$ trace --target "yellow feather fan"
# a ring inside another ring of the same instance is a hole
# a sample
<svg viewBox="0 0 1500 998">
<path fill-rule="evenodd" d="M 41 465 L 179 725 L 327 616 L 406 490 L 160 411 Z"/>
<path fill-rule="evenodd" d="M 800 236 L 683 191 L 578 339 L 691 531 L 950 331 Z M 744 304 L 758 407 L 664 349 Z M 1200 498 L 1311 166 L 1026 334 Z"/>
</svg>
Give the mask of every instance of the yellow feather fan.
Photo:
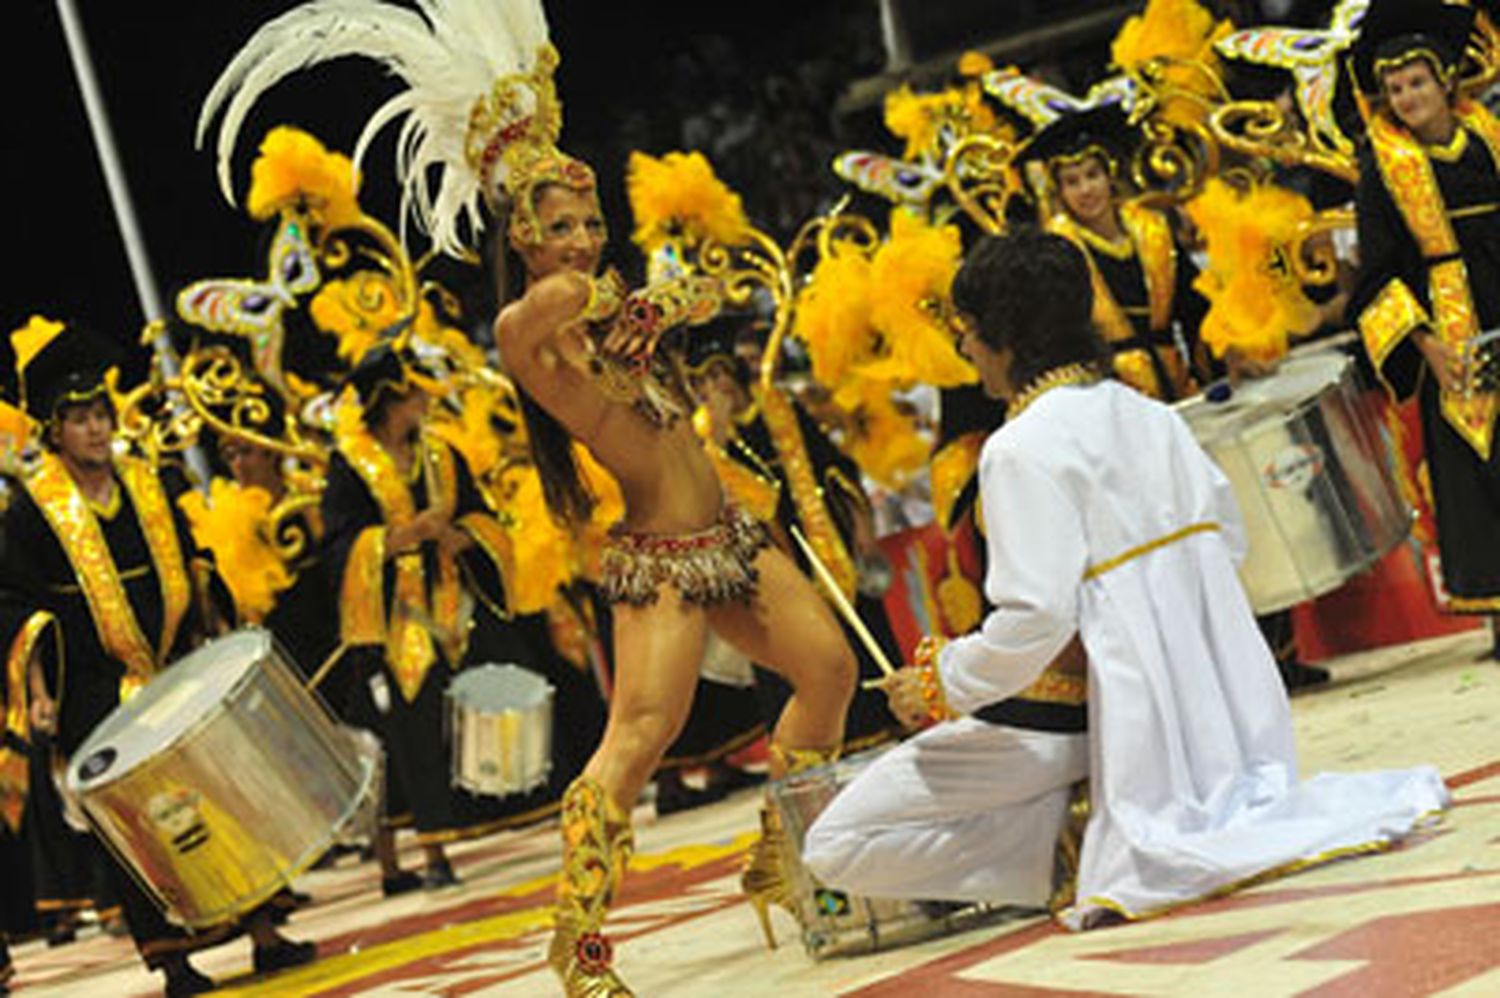
<svg viewBox="0 0 1500 998">
<path fill-rule="evenodd" d="M 241 621 L 259 623 L 274 607 L 276 595 L 295 581 L 271 542 L 269 514 L 273 503 L 271 495 L 260 487 L 243 487 L 223 477 L 211 481 L 208 498 L 196 491 L 186 492 L 179 501 L 197 544 L 212 552 L 220 575 L 231 593 Z"/>
<path fill-rule="evenodd" d="M 359 177 L 348 157 L 328 151 L 318 139 L 306 132 L 290 126 L 278 126 L 270 131 L 262 142 L 259 155 L 252 165 L 251 185 L 247 199 L 247 209 L 252 218 L 264 220 L 285 208 L 303 204 L 319 214 L 328 228 L 336 228 L 358 218 L 361 214 L 357 200 Z"/>
<path fill-rule="evenodd" d="M 681 235 L 732 245 L 743 241 L 750 228 L 740 198 L 716 176 L 710 163 L 700 152 L 670 152 L 659 159 L 637 151 L 631 153 L 627 167 L 627 192 L 635 222 L 634 241 L 648 252 L 666 240 Z"/>
<path fill-rule="evenodd" d="M 846 249 L 824 256 L 815 267 L 808 282 L 798 294 L 792 332 L 807 347 L 815 380 L 827 386 L 839 386 L 857 365 L 873 360 L 877 343 L 871 318 L 870 259 L 856 250 Z"/>
<path fill-rule="evenodd" d="M 959 353 L 952 330 L 947 320 L 950 286 L 961 262 L 962 248 L 958 227 L 930 225 L 915 214 L 899 209 L 891 214 L 890 236 L 875 253 L 870 269 L 871 321 L 884 340 L 880 358 L 859 368 L 862 375 L 872 380 L 909 384 L 924 383 L 943 388 L 977 382 L 977 372 Z"/>
<path fill-rule="evenodd" d="M 1168 91 L 1163 98 L 1162 115 L 1170 122 L 1181 125 L 1202 119 L 1207 109 L 1205 104 L 1189 95 L 1212 99 L 1217 94 L 1220 66 L 1213 44 L 1234 30 L 1228 19 L 1215 22 L 1213 15 L 1195 0 L 1149 0 L 1143 13 L 1129 18 L 1121 28 L 1110 48 L 1113 65 L 1131 74 L 1155 58 L 1168 60 L 1162 79 Z M 1174 96 L 1171 89 L 1186 92 Z"/>
<path fill-rule="evenodd" d="M 1319 323 L 1319 310 L 1304 294 L 1289 260 L 1299 227 L 1315 215 L 1311 206 L 1303 196 L 1273 185 L 1260 185 L 1243 195 L 1218 178 L 1210 181 L 1202 194 L 1187 205 L 1187 212 L 1205 240 L 1210 265 L 1193 283 L 1212 305 L 1201 327 L 1200 336 L 1217 357 L 1232 349 L 1254 359 L 1271 360 L 1285 354 L 1289 336 L 1309 332 Z"/>
</svg>

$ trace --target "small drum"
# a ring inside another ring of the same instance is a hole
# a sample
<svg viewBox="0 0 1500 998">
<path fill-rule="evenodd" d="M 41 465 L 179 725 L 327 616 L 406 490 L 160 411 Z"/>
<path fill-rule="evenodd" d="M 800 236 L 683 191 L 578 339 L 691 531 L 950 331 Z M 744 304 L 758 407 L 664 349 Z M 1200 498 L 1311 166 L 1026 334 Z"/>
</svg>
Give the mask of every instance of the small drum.
<svg viewBox="0 0 1500 998">
<path fill-rule="evenodd" d="M 961 931 L 1008 916 L 1007 907 L 976 903 L 954 904 L 851 896 L 817 883 L 800 860 L 806 833 L 821 812 L 866 766 L 886 750 L 878 748 L 843 759 L 833 764 L 803 771 L 771 784 L 770 793 L 781 817 L 788 844 L 786 862 L 804 946 L 813 959 L 877 951 Z"/>
<path fill-rule="evenodd" d="M 1290 355 L 1274 375 L 1242 384 L 1226 402 L 1213 402 L 1200 395 L 1176 405 L 1201 444 L 1229 478 L 1246 524 L 1248 551 L 1240 574 L 1256 613 L 1272 613 L 1329 592 L 1373 565 L 1407 536 L 1413 517 L 1393 473 L 1389 454 L 1378 424 L 1359 388 L 1352 359 L 1336 352 L 1315 352 Z"/>
<path fill-rule="evenodd" d="M 551 770 L 552 728 L 554 689 L 543 677 L 515 665 L 490 665 L 465 670 L 455 677 L 448 689 L 452 740 L 453 782 L 456 787 L 478 795 L 499 796 L 524 793 L 544 784 Z"/>
<path fill-rule="evenodd" d="M 375 794 L 376 763 L 305 688 L 266 631 L 250 629 L 211 642 L 164 671 L 102 722 L 70 760 L 66 785 L 93 826 L 176 922 L 195 930 L 225 921 L 257 907 L 320 857 Z"/>
</svg>

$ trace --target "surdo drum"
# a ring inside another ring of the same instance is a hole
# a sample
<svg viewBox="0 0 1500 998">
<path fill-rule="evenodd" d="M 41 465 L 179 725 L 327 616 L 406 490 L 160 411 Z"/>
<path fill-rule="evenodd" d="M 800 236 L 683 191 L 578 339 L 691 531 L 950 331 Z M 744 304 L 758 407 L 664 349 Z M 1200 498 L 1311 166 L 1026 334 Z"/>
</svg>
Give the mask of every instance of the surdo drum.
<svg viewBox="0 0 1500 998">
<path fill-rule="evenodd" d="M 303 685 L 266 630 L 248 629 L 214 640 L 165 670 L 102 722 L 70 760 L 66 785 L 90 823 L 162 905 L 170 919 L 192 929 L 210 926 L 250 911 L 277 892 L 322 855 L 375 795 L 378 757 L 339 726 Z"/>
<path fill-rule="evenodd" d="M 447 690 L 452 744 L 452 779 L 455 786 L 478 795 L 501 796 L 524 793 L 545 784 L 551 769 L 554 688 L 544 678 L 518 666 L 489 664 L 465 670 L 455 677 Z"/>
<path fill-rule="evenodd" d="M 1392 471 L 1389 452 L 1367 398 L 1361 392 L 1352 359 L 1338 352 L 1293 353 L 1272 376 L 1244 383 L 1224 402 L 1211 401 L 1200 395 L 1176 405 L 1200 443 L 1229 478 L 1245 522 L 1248 552 L 1240 573 L 1255 612 L 1266 615 L 1332 591 L 1391 551 L 1408 533 L 1413 517 Z"/>
<path fill-rule="evenodd" d="M 877 748 L 819 767 L 797 773 L 771 784 L 770 795 L 780 814 L 788 845 L 784 859 L 805 949 L 815 959 L 871 952 L 965 930 L 1009 915 L 1007 908 L 979 903 L 949 904 L 852 896 L 818 883 L 800 860 L 807 831 L 833 798 L 886 749 Z"/>
</svg>

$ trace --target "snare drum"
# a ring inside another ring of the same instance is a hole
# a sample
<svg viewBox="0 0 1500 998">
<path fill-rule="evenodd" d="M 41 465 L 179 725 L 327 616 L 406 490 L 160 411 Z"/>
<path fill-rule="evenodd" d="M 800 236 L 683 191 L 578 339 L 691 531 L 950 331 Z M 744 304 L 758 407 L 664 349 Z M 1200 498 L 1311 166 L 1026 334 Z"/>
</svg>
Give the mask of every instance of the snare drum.
<svg viewBox="0 0 1500 998">
<path fill-rule="evenodd" d="M 452 741 L 453 785 L 474 794 L 496 796 L 525 793 L 545 783 L 551 770 L 552 729 L 554 689 L 543 677 L 517 666 L 489 664 L 466 670 L 454 678 L 447 691 Z"/>
<path fill-rule="evenodd" d="M 102 722 L 70 760 L 66 782 L 90 823 L 177 923 L 196 930 L 249 912 L 285 886 L 323 854 L 375 793 L 376 760 L 339 727 L 305 687 L 266 631 L 250 629 L 215 640 L 164 671 Z"/>
<path fill-rule="evenodd" d="M 1240 572 L 1251 603 L 1259 615 L 1277 611 L 1332 591 L 1391 551 L 1409 532 L 1413 515 L 1399 488 L 1379 425 L 1360 389 L 1352 360 L 1340 353 L 1318 352 L 1290 355 L 1274 375 L 1242 384 L 1226 402 L 1212 402 L 1200 395 L 1176 405 L 1201 444 L 1229 478 L 1245 523 L 1248 551 Z"/>
<path fill-rule="evenodd" d="M 769 792 L 782 820 L 788 846 L 784 856 L 804 946 L 813 959 L 877 951 L 961 931 L 1006 916 L 1005 907 L 978 903 L 946 904 L 852 896 L 817 883 L 800 859 L 807 831 L 834 797 L 886 749 L 878 748 L 840 760 L 832 764 L 800 772 L 772 784 Z"/>
</svg>

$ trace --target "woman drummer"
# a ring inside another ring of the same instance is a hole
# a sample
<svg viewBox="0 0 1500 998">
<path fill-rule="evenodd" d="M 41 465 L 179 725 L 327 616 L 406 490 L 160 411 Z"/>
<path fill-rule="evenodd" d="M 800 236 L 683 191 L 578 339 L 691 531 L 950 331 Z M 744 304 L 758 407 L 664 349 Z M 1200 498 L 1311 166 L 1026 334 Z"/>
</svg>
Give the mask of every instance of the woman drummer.
<svg viewBox="0 0 1500 998">
<path fill-rule="evenodd" d="M 1457 72 L 1472 24 L 1473 10 L 1431 0 L 1381 1 L 1367 13 L 1353 53 L 1357 80 L 1372 106 L 1357 195 L 1361 269 L 1350 305 L 1370 357 L 1387 388 L 1397 397 L 1417 395 L 1436 518 L 1443 579 L 1451 611 L 1494 615 L 1500 608 L 1500 467 L 1495 454 L 1496 416 L 1500 406 L 1492 376 L 1493 354 L 1489 348 L 1472 349 L 1473 339 L 1500 321 L 1500 125 L 1485 107 L 1461 94 Z"/>
<path fill-rule="evenodd" d="M 1063 115 L 1034 135 L 1022 156 L 1041 165 L 1050 191 L 1056 194 L 1055 211 L 1045 196 L 1040 199 L 1044 227 L 1071 240 L 1083 250 L 1089 262 L 1095 297 L 1094 320 L 1112 351 L 1116 376 L 1149 396 L 1174 401 L 1199 390 L 1197 336 L 1207 303 L 1190 285 L 1195 273 L 1165 214 L 1120 195 L 1119 167 L 1132 134 L 1119 103 L 1109 103 L 1089 110 Z"/>
</svg>

